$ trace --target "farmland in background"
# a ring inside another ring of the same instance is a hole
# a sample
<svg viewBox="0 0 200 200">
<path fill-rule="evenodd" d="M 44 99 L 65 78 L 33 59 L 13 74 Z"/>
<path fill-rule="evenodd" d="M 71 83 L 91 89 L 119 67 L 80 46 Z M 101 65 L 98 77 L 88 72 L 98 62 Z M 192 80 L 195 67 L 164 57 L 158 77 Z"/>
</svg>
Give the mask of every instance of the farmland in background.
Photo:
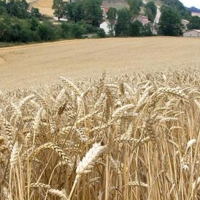
<svg viewBox="0 0 200 200">
<path fill-rule="evenodd" d="M 169 68 L 174 69 L 189 67 L 198 67 L 200 63 L 199 48 L 200 50 L 200 43 L 198 38 L 183 38 L 161 37 L 145 38 L 124 38 L 96 39 L 92 40 L 88 39 L 82 40 L 73 40 L 49 43 L 38 44 L 6 48 L 2 48 L 0 52 L 0 70 L 1 78 L 0 80 L 1 90 L 7 90 L 26 87 L 30 87 L 34 85 L 57 83 L 59 76 L 71 77 L 74 80 L 82 80 L 90 78 L 98 78 L 104 71 L 108 75 L 141 72 L 141 71 L 150 72 L 160 70 L 164 71 Z"/>
<path fill-rule="evenodd" d="M 48 16 L 51 16 L 52 18 L 53 14 L 52 6 L 53 4 L 53 0 L 35 0 L 37 1 L 33 0 L 27 0 L 28 3 L 30 3 L 30 5 L 34 7 L 39 9 L 40 13 L 44 14 Z"/>
</svg>

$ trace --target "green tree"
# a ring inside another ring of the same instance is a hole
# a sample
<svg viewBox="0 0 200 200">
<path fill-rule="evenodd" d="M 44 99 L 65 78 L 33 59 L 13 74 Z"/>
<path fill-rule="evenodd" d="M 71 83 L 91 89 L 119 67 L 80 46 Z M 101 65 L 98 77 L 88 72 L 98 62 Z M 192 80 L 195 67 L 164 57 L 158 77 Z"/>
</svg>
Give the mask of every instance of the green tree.
<svg viewBox="0 0 200 200">
<path fill-rule="evenodd" d="M 104 29 L 102 29 L 100 28 L 97 32 L 97 37 L 101 38 L 105 38 L 106 36 Z"/>
<path fill-rule="evenodd" d="M 20 18 L 28 18 L 29 16 L 29 14 L 27 10 L 29 5 L 28 4 L 26 1 L 27 0 L 20 0 L 16 1 L 14 0 L 10 0 L 6 5 L 7 12 L 10 16 L 14 16 Z"/>
<path fill-rule="evenodd" d="M 56 39 L 55 28 L 55 27 L 50 21 L 46 21 L 40 24 L 39 25 L 37 28 L 37 30 L 36 30 L 39 36 L 40 40 L 45 41 L 52 41 Z"/>
<path fill-rule="evenodd" d="M 0 2 L 0 15 L 2 15 L 6 13 L 7 13 L 6 6 L 6 1 L 2 1 L 2 0 Z"/>
<path fill-rule="evenodd" d="M 58 20 L 63 17 L 65 12 L 65 8 L 63 0 L 53 0 L 52 10 L 53 9 L 54 10 L 54 14 L 57 18 L 58 16 Z"/>
<path fill-rule="evenodd" d="M 132 24 L 131 22 L 130 31 L 130 36 L 136 37 L 143 36 L 151 36 L 153 35 L 152 32 L 150 23 L 145 25 L 144 25 L 139 21 L 138 20 L 134 21 Z"/>
<path fill-rule="evenodd" d="M 187 29 L 200 29 L 200 17 L 196 16 L 193 16 L 190 21 L 190 22 L 187 27 L 189 28 Z"/>
<path fill-rule="evenodd" d="M 6 7 L 0 4 L 0 15 L 3 15 L 7 13 Z"/>
<path fill-rule="evenodd" d="M 39 11 L 39 9 L 37 8 L 32 7 L 31 10 L 31 14 L 32 16 L 37 18 L 41 18 L 42 15 L 41 14 Z"/>
<path fill-rule="evenodd" d="M 149 24 L 145 24 L 143 27 L 143 36 L 152 36 L 153 35 L 152 30 L 150 22 Z"/>
<path fill-rule="evenodd" d="M 170 7 L 174 9 L 178 14 L 181 18 L 188 19 L 188 21 L 191 15 L 190 13 L 183 4 L 184 3 L 180 3 L 182 2 L 178 0 L 160 0 L 165 4 Z"/>
<path fill-rule="evenodd" d="M 117 13 L 117 9 L 112 7 L 110 7 L 107 13 L 107 19 L 111 22 L 115 22 L 116 20 Z"/>
<path fill-rule="evenodd" d="M 161 15 L 159 25 L 159 32 L 161 35 L 170 36 L 180 36 L 182 34 L 182 30 L 183 26 L 182 27 L 181 19 L 177 13 L 174 9 L 170 7 L 165 7 L 165 6 L 161 8 Z"/>
<path fill-rule="evenodd" d="M 86 33 L 86 29 L 85 24 L 81 22 L 75 23 L 73 23 L 65 22 L 61 24 L 62 33 L 62 37 L 65 38 L 82 38 L 82 35 Z"/>
<path fill-rule="evenodd" d="M 130 36 L 143 36 L 143 24 L 139 21 L 138 20 L 134 21 L 132 24 L 131 22 L 130 29 Z"/>
<path fill-rule="evenodd" d="M 100 8 L 101 2 L 102 1 L 96 0 L 79 0 L 81 1 L 76 1 L 72 3 L 66 3 L 65 8 L 65 14 L 69 20 L 71 20 L 75 22 L 84 21 L 88 24 L 98 27 L 103 18 L 102 13 L 101 6 Z"/>
<path fill-rule="evenodd" d="M 10 24 L 10 19 L 7 18 L 7 19 L 4 18 L 0 20 L 0 41 L 3 42 L 10 42 L 10 35 L 11 31 Z"/>
<path fill-rule="evenodd" d="M 78 39 L 82 37 L 82 35 L 84 32 L 84 31 L 81 26 L 77 23 L 76 24 L 72 24 L 70 28 L 71 36 L 71 38 L 78 38 Z"/>
<path fill-rule="evenodd" d="M 116 36 L 129 36 L 130 30 L 130 26 L 131 14 L 129 10 L 125 8 L 124 9 L 118 10 L 118 19 L 116 24 L 115 29 Z"/>
<path fill-rule="evenodd" d="M 69 23 L 65 22 L 61 24 L 62 33 L 62 37 L 65 38 L 69 38 L 70 36 L 70 27 Z"/>
<path fill-rule="evenodd" d="M 4 42 L 27 42 L 31 41 L 30 32 L 31 32 L 30 27 L 29 21 L 27 20 L 22 20 L 18 18 L 11 18 L 6 16 L 2 21 L 1 19 L 1 25 L 0 25 L 3 30 L 0 34 L 1 35 L 1 39 L 0 40 Z"/>
<path fill-rule="evenodd" d="M 70 3 L 66 3 L 66 7 L 65 5 L 66 10 L 65 14 L 68 19 L 75 22 L 81 21 L 83 18 L 82 14 L 82 10 L 83 2 L 82 1 L 78 1 L 76 2 Z"/>
<path fill-rule="evenodd" d="M 82 12 L 83 20 L 87 22 L 88 24 L 92 24 L 94 26 L 99 26 L 100 22 L 101 22 L 103 17 L 102 15 L 102 11 L 100 6 L 101 4 L 101 2 L 97 0 L 84 0 L 83 3 Z"/>
<path fill-rule="evenodd" d="M 25 43 L 30 41 L 31 40 L 30 35 L 30 27 L 29 23 L 25 20 L 21 20 L 13 19 L 13 23 L 11 24 L 12 40 L 14 42 L 21 42 Z"/>
<path fill-rule="evenodd" d="M 32 17 L 29 21 L 30 26 L 30 30 L 35 31 L 36 31 L 38 26 L 39 26 L 39 22 L 37 18 Z"/>
<path fill-rule="evenodd" d="M 130 9 L 131 13 L 133 16 L 137 16 L 139 14 L 140 10 L 140 6 L 142 5 L 142 1 L 140 0 L 128 0 L 128 2 Z"/>
<path fill-rule="evenodd" d="M 150 21 L 153 22 L 157 13 L 157 8 L 154 2 L 152 1 L 148 2 L 145 6 L 145 13 Z"/>
<path fill-rule="evenodd" d="M 116 8 L 110 7 L 107 13 L 107 18 L 109 22 L 110 26 L 110 36 L 114 36 L 115 28 L 116 19 L 117 15 L 117 11 Z"/>
</svg>

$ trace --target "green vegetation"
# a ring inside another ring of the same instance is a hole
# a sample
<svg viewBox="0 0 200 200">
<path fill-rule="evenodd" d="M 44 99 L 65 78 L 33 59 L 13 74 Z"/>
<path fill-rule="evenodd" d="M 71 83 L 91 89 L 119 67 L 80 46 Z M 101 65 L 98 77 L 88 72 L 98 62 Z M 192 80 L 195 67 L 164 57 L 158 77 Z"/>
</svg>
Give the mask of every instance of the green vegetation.
<svg viewBox="0 0 200 200">
<path fill-rule="evenodd" d="M 180 17 L 186 19 L 190 19 L 191 15 L 190 13 L 179 0 L 161 0 L 164 4 L 172 8 L 177 12 Z"/>
<path fill-rule="evenodd" d="M 170 7 L 162 6 L 161 12 L 162 14 L 160 20 L 159 27 L 159 31 L 161 35 L 168 36 L 180 36 L 182 33 L 183 25 L 182 25 L 180 16 L 177 14 L 176 10 Z"/>
<path fill-rule="evenodd" d="M 118 18 L 115 29 L 116 32 L 116 36 L 129 36 L 130 25 L 131 15 L 130 11 L 127 9 L 122 9 L 120 10 L 119 10 L 117 14 L 118 14 Z"/>
<path fill-rule="evenodd" d="M 200 17 L 196 16 L 192 16 L 190 20 L 190 23 L 188 25 L 188 29 L 200 29 Z"/>
<path fill-rule="evenodd" d="M 53 3 L 54 15 L 58 18 L 58 22 L 54 23 L 54 22 L 41 14 L 37 8 L 32 8 L 28 11 L 29 4 L 24 0 L 17 0 L 19 1 L 12 0 L 8 1 L 4 0 L 0 0 L 0 42 L 17 43 L 52 41 L 61 39 L 82 38 L 82 35 L 94 34 L 98 37 L 105 37 L 105 32 L 98 28 L 103 19 L 103 14 L 101 8 L 102 0 L 77 0 L 71 3 L 61 0 L 54 0 Z M 136 16 L 140 13 L 141 6 L 144 6 L 146 14 L 151 23 L 153 23 L 157 12 L 157 8 L 153 0 L 144 5 L 141 0 L 126 0 L 130 7 L 117 10 L 117 9 L 111 7 L 106 15 L 110 25 L 110 36 L 116 35 L 117 37 L 124 36 L 148 36 L 152 35 L 152 29 L 150 24 L 143 26 L 141 22 L 135 21 Z M 200 28 L 200 20 L 196 17 L 191 17 L 190 12 L 186 10 L 182 3 L 177 0 L 162 0 L 163 4 L 161 8 L 162 16 L 159 25 L 159 34 L 171 36 L 180 36 L 182 33 L 181 19 L 183 18 L 191 20 L 187 28 L 191 29 Z M 67 18 L 68 22 L 63 22 L 60 18 Z"/>
<path fill-rule="evenodd" d="M 31 42 L 52 41 L 61 39 L 80 38 L 81 38 L 81 35 L 87 33 L 87 25 L 83 23 L 77 24 L 73 24 L 64 22 L 60 25 L 54 25 L 52 22 L 48 21 L 43 21 L 41 24 L 36 18 L 24 19 L 5 17 L 0 19 L 0 42 L 5 42 L 24 43 Z"/>
<path fill-rule="evenodd" d="M 100 28 L 97 32 L 97 36 L 100 38 L 105 38 L 106 36 L 105 31 L 104 30 Z"/>
<path fill-rule="evenodd" d="M 152 1 L 148 2 L 145 6 L 145 13 L 150 21 L 153 22 L 157 13 L 157 8 L 154 2 Z"/>
<path fill-rule="evenodd" d="M 55 16 L 59 17 L 57 18 L 65 17 L 72 21 L 76 22 L 83 21 L 87 23 L 97 27 L 101 23 L 102 19 L 102 11 L 100 6 L 102 2 L 99 0 L 92 0 L 76 1 L 72 3 L 64 2 L 62 1 L 64 0 L 54 0 L 54 2 L 53 7 Z"/>
<path fill-rule="evenodd" d="M 130 7 L 130 11 L 133 16 L 137 16 L 138 15 L 140 11 L 140 7 L 141 7 L 143 3 L 142 4 L 142 0 L 127 0 L 128 3 Z"/>
<path fill-rule="evenodd" d="M 117 16 L 117 9 L 112 7 L 110 7 L 107 14 L 107 20 L 109 21 L 110 27 L 110 36 L 114 36 L 115 29 L 115 25 Z"/>
<path fill-rule="evenodd" d="M 117 36 L 130 36 L 134 37 L 141 36 L 153 36 L 150 24 L 144 25 L 143 27 L 143 25 L 140 21 L 136 20 L 132 20 L 131 13 L 128 9 L 122 9 L 118 11 L 118 18 L 115 29 L 116 35 Z"/>
<path fill-rule="evenodd" d="M 95 3 L 91 5 L 88 4 L 89 0 L 87 1 L 87 5 L 83 5 L 85 9 L 82 11 L 85 13 L 84 20 L 76 20 L 77 23 L 67 22 L 54 23 L 49 19 L 41 14 L 37 8 L 32 8 L 28 12 L 28 4 L 25 0 L 21 0 L 17 1 L 11 0 L 7 2 L 3 0 L 0 3 L 0 41 L 4 47 L 5 43 L 24 43 L 33 42 L 52 41 L 62 39 L 81 38 L 83 34 L 97 32 L 98 28 L 97 27 L 102 19 L 102 15 L 101 11 L 100 6 Z M 65 10 L 70 7 L 61 1 L 63 0 L 55 0 L 53 7 L 55 10 L 54 14 L 59 18 L 66 16 L 67 11 Z M 96 14 L 99 13 L 99 15 L 89 15 L 90 12 L 92 12 Z M 86 12 L 87 8 L 92 8 L 93 10 L 91 11 Z M 63 3 L 64 7 L 60 5 Z M 72 4 L 73 6 L 76 4 Z M 98 11 L 97 6 L 99 9 Z"/>
<path fill-rule="evenodd" d="M 63 1 L 64 0 L 54 0 L 53 2 L 53 6 L 52 7 L 54 10 L 54 15 L 59 18 L 58 19 L 59 21 L 61 17 L 62 18 L 65 14 L 65 5 Z"/>
</svg>

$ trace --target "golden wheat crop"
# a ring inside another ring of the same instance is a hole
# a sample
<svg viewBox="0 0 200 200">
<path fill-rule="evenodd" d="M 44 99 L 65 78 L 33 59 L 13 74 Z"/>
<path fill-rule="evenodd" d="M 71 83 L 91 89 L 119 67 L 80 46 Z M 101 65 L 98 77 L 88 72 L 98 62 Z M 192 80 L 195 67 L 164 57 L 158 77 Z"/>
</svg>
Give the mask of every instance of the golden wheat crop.
<svg viewBox="0 0 200 200">
<path fill-rule="evenodd" d="M 137 72 L 149 72 L 164 71 L 168 69 L 182 69 L 190 67 L 196 67 L 200 66 L 200 53 L 199 55 L 200 43 L 199 38 L 157 37 L 146 37 L 142 38 L 117 38 L 95 39 L 71 40 L 47 43 L 19 46 L 0 49 L 0 82 L 1 90 L 10 90 L 30 87 L 34 85 L 53 84 L 58 83 L 58 76 L 70 77 L 76 81 L 83 80 L 91 78 L 96 79 L 104 72 L 106 72 L 107 76 L 113 75 L 130 74 Z"/>
<path fill-rule="evenodd" d="M 132 200 L 190 199 L 194 200 L 200 198 L 200 148 L 200 140 L 199 136 L 200 124 L 200 71 L 192 69 L 186 70 L 161 72 L 153 74 L 138 73 L 131 76 L 126 75 L 107 78 L 104 73 L 100 79 L 74 83 L 67 78 L 61 77 L 61 84 L 50 87 L 42 87 L 32 90 L 20 90 L 0 94 L 0 199 L 11 200 Z"/>
</svg>

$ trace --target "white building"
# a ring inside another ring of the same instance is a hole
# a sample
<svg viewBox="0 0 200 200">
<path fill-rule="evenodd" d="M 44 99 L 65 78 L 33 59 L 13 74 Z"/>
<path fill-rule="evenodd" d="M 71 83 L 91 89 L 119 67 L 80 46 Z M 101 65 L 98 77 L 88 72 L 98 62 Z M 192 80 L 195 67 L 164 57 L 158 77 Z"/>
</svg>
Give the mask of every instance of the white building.
<svg viewBox="0 0 200 200">
<path fill-rule="evenodd" d="M 183 35 L 185 37 L 200 37 L 200 30 L 194 29 L 193 30 L 189 30 L 184 32 Z"/>
<path fill-rule="evenodd" d="M 200 13 L 194 12 L 191 13 L 192 16 L 196 16 L 200 17 Z"/>
<path fill-rule="evenodd" d="M 112 28 L 111 25 L 109 21 L 104 21 L 104 22 L 100 24 L 100 28 L 103 29 L 106 34 L 106 35 L 110 35 L 113 31 L 113 35 L 115 35 L 114 26 L 114 24 Z"/>
</svg>

